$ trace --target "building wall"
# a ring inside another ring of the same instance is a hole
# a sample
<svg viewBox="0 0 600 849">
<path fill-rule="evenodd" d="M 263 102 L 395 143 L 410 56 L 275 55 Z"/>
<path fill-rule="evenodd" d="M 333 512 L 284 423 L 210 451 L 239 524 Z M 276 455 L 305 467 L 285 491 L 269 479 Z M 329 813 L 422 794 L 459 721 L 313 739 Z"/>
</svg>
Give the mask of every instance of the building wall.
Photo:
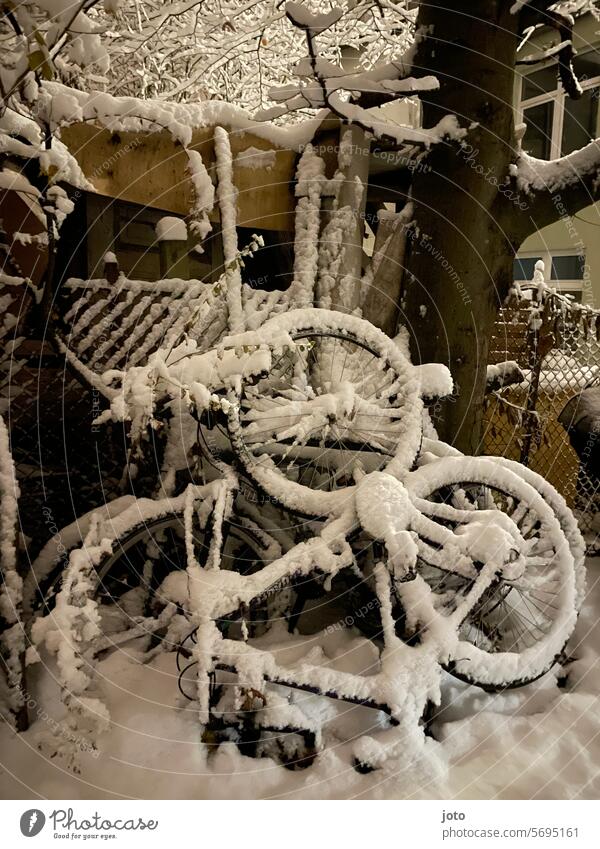
<svg viewBox="0 0 600 849">
<path fill-rule="evenodd" d="M 578 213 L 576 218 L 562 219 L 530 236 L 521 246 L 520 255 L 534 255 L 552 252 L 577 253 L 579 245 L 583 244 L 585 256 L 582 302 L 600 309 L 600 210 L 597 203 Z"/>
</svg>

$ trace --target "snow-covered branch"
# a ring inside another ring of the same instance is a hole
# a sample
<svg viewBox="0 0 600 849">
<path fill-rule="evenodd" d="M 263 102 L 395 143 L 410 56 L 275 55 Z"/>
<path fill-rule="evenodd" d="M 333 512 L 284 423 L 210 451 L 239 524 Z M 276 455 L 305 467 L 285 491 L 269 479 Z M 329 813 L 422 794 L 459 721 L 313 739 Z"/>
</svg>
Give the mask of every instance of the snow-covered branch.
<svg viewBox="0 0 600 849">
<path fill-rule="evenodd" d="M 583 91 L 573 68 L 573 59 L 575 54 L 573 39 L 574 18 L 569 9 L 573 4 L 563 3 L 552 3 L 545 0 L 529 0 L 525 2 L 518 0 L 511 8 L 511 13 L 519 16 L 521 29 L 531 33 L 541 27 L 548 27 L 556 30 L 559 38 L 559 44 L 522 58 L 516 63 L 528 65 L 539 63 L 547 59 L 556 57 L 562 85 L 569 97 L 576 99 L 582 96 Z"/>
<path fill-rule="evenodd" d="M 315 38 L 341 19 L 342 10 L 335 8 L 325 14 L 312 14 L 304 5 L 297 3 L 286 3 L 286 14 L 293 24 L 306 35 L 308 54 L 295 66 L 294 73 L 302 82 L 271 89 L 270 97 L 281 105 L 262 111 L 259 116 L 264 120 L 270 120 L 303 109 L 328 109 L 345 122 L 352 123 L 379 138 L 400 145 L 407 143 L 422 145 L 427 148 L 445 137 L 460 139 L 465 135 L 454 116 L 447 116 L 434 127 L 426 130 L 399 125 L 372 113 L 357 102 L 362 95 L 378 95 L 385 102 L 437 89 L 439 85 L 438 80 L 432 75 L 412 76 L 411 69 L 412 48 L 409 56 L 372 69 L 350 73 L 341 65 L 331 62 L 321 54 Z"/>
<path fill-rule="evenodd" d="M 520 218 L 523 229 L 523 237 L 561 218 L 571 215 L 595 202 L 600 194 L 600 139 L 596 139 L 581 149 L 555 160 L 540 160 L 521 152 L 513 172 L 518 190 L 522 193 L 526 202 L 526 210 Z"/>
<path fill-rule="evenodd" d="M 592 192 L 596 193 L 598 188 L 600 176 L 600 139 L 596 139 L 581 149 L 554 160 L 543 160 L 532 157 L 526 153 L 522 152 L 517 163 L 517 184 L 519 189 L 527 193 L 534 192 L 546 192 L 555 193 L 574 186 L 581 186 L 586 179 L 591 178 Z M 592 203 L 595 197 L 591 193 L 587 202 Z"/>
<path fill-rule="evenodd" d="M 135 0 L 121 8 L 104 39 L 111 62 L 107 85 L 112 93 L 190 101 L 215 97 L 237 103 L 252 111 L 265 107 L 268 91 L 272 86 L 292 81 L 292 66 L 303 55 L 304 29 L 290 24 L 280 0 L 186 0 L 166 4 L 158 0 Z M 399 49 L 407 48 L 416 15 L 405 0 L 394 3 L 376 3 L 371 0 L 357 0 L 325 19 L 329 26 L 320 32 L 322 50 L 328 59 L 340 61 L 344 49 L 358 51 L 365 69 L 390 61 Z M 309 6 L 314 11 L 322 9 L 322 4 L 311 0 Z"/>
</svg>

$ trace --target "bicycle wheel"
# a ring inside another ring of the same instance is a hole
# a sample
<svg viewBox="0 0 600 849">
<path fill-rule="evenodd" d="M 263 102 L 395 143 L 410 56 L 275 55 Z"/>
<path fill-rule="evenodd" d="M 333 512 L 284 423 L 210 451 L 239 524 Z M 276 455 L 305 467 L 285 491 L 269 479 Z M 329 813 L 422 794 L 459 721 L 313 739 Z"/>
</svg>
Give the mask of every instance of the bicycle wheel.
<svg viewBox="0 0 600 849">
<path fill-rule="evenodd" d="M 364 320 L 332 311 L 312 309 L 294 311 L 265 324 L 260 333 L 275 349 L 269 374 L 260 380 L 243 382 L 228 413 L 228 429 L 233 449 L 245 473 L 270 496 L 294 512 L 320 517 L 341 508 L 346 497 L 351 497 L 357 468 L 367 471 L 386 468 L 396 475 L 411 467 L 420 443 L 421 402 L 417 372 L 391 339 Z M 282 333 L 289 333 L 295 345 L 277 350 Z"/>
<path fill-rule="evenodd" d="M 585 542 L 573 513 L 560 493 L 543 477 L 522 464 L 504 457 L 490 457 L 486 458 L 498 462 L 521 477 L 540 494 L 553 511 L 568 542 L 574 562 L 575 588 L 575 603 L 577 610 L 580 610 L 586 595 L 586 570 L 585 566 L 586 550 Z"/>
<path fill-rule="evenodd" d="M 568 542 L 574 561 L 576 597 L 576 608 L 580 610 L 586 595 L 586 571 L 585 567 L 586 545 L 574 515 L 563 497 L 546 479 L 526 466 L 518 462 L 507 458 L 488 455 L 484 458 L 497 463 L 509 469 L 522 478 L 542 495 L 543 499 L 552 509 Z M 439 457 L 456 456 L 464 456 L 454 448 L 439 440 L 423 438 L 422 450 L 430 452 Z"/>
<path fill-rule="evenodd" d="M 181 582 L 182 592 L 173 591 L 173 575 L 186 573 L 187 557 L 185 538 L 185 522 L 183 510 L 178 510 L 144 522 L 138 520 L 123 528 L 112 541 L 112 551 L 99 562 L 95 569 L 95 585 L 92 594 L 99 604 L 103 631 L 109 633 L 127 629 L 134 618 L 156 611 L 171 601 L 176 601 L 183 615 L 188 612 L 186 608 L 185 579 Z M 266 539 L 266 534 L 243 517 L 225 525 L 220 568 L 238 571 L 242 574 L 252 574 L 274 558 L 273 547 Z M 48 577 L 41 588 L 44 592 L 43 605 L 46 611 L 52 609 L 55 595 L 59 589 L 64 569 L 60 567 Z M 209 552 L 210 534 L 195 521 L 192 529 L 195 555 L 201 564 Z M 252 610 L 251 622 L 255 624 L 266 622 L 272 612 L 264 603 Z M 227 631 L 232 619 L 218 622 L 222 630 Z M 165 592 L 163 588 L 166 577 L 170 578 L 170 592 Z"/>
<path fill-rule="evenodd" d="M 519 530 L 523 541 L 521 552 L 523 559 L 520 577 L 510 580 L 500 574 L 471 610 L 460 626 L 458 647 L 448 669 L 455 676 L 491 691 L 525 685 L 546 673 L 556 662 L 572 633 L 576 619 L 575 575 L 569 545 L 551 508 L 534 488 L 511 470 L 489 459 L 452 457 L 428 464 L 409 474 L 406 483 L 417 508 L 431 518 L 455 530 L 468 522 L 481 521 L 482 540 L 486 532 L 485 522 L 472 515 L 479 511 L 499 511 L 510 517 Z M 474 581 L 422 560 L 418 569 L 433 591 L 439 611 L 451 613 L 468 593 Z"/>
</svg>

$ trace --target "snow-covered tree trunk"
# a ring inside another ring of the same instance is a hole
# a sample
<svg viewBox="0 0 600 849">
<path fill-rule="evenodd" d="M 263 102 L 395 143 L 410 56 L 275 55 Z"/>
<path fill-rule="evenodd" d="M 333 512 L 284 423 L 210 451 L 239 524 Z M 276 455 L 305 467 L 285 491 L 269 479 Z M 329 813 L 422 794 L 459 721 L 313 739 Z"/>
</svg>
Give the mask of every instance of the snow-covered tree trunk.
<svg viewBox="0 0 600 849">
<path fill-rule="evenodd" d="M 413 68 L 439 77 L 440 89 L 423 96 L 423 127 L 432 127 L 446 115 L 457 115 L 462 126 L 470 127 L 463 143 L 437 144 L 427 157 L 428 168 L 415 171 L 412 189 L 415 222 L 406 251 L 403 300 L 407 310 L 399 318 L 410 329 L 414 362 L 443 362 L 450 367 L 455 380 L 456 394 L 445 404 L 437 426 L 441 436 L 466 453 L 476 453 L 479 447 L 489 338 L 498 308 L 511 283 L 513 250 L 520 242 L 511 220 L 520 218 L 520 211 L 498 190 L 508 177 L 510 164 L 514 161 L 514 135 L 513 94 L 515 55 L 518 42 L 517 21 L 506 0 L 450 0 L 442 5 L 421 4 L 418 23 L 425 34 L 418 47 Z"/>
</svg>

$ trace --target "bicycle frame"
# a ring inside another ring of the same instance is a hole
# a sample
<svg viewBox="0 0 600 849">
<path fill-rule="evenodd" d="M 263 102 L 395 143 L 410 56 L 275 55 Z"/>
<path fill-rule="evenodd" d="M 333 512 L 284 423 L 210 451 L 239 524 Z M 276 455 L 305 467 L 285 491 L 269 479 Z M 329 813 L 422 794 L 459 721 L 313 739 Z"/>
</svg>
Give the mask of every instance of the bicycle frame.
<svg viewBox="0 0 600 849">
<path fill-rule="evenodd" d="M 319 535 L 297 545 L 278 559 L 251 576 L 200 566 L 192 555 L 188 562 L 192 620 L 197 639 L 187 669 L 197 664 L 199 713 L 201 722 L 205 725 L 211 721 L 211 688 L 215 670 L 236 673 L 240 687 L 257 692 L 268 682 L 380 710 L 389 715 L 394 723 L 400 722 L 406 707 L 403 685 L 414 687 L 413 668 L 424 663 L 436 669 L 449 660 L 458 643 L 458 629 L 504 566 L 511 568 L 505 552 L 476 568 L 471 558 L 461 550 L 461 538 L 422 513 L 412 503 L 406 489 L 397 489 L 399 497 L 392 506 L 402 518 L 394 526 L 394 537 L 405 534 L 403 541 L 410 553 L 411 531 L 416 532 L 417 540 L 408 565 L 399 571 L 389 567 L 392 542 L 387 543 L 388 563 L 379 562 L 374 570 L 375 592 L 381 616 L 383 646 L 379 673 L 362 676 L 314 666 L 291 669 L 278 665 L 270 654 L 243 642 L 223 637 L 215 621 L 229 618 L 249 608 L 252 603 L 280 591 L 299 579 L 313 577 L 331 579 L 345 569 L 355 566 L 355 556 L 347 540 L 360 522 L 353 505 L 326 524 Z M 435 609 L 432 591 L 416 570 L 417 556 L 437 566 L 472 579 L 472 587 L 453 613 L 445 616 Z M 409 645 L 397 635 L 392 609 L 396 598 L 419 631 L 419 645 Z M 465 523 L 474 517 L 446 508 Z M 282 722 L 281 728 L 288 728 L 290 723 Z M 426 695 L 435 701 L 435 692 Z"/>
</svg>

